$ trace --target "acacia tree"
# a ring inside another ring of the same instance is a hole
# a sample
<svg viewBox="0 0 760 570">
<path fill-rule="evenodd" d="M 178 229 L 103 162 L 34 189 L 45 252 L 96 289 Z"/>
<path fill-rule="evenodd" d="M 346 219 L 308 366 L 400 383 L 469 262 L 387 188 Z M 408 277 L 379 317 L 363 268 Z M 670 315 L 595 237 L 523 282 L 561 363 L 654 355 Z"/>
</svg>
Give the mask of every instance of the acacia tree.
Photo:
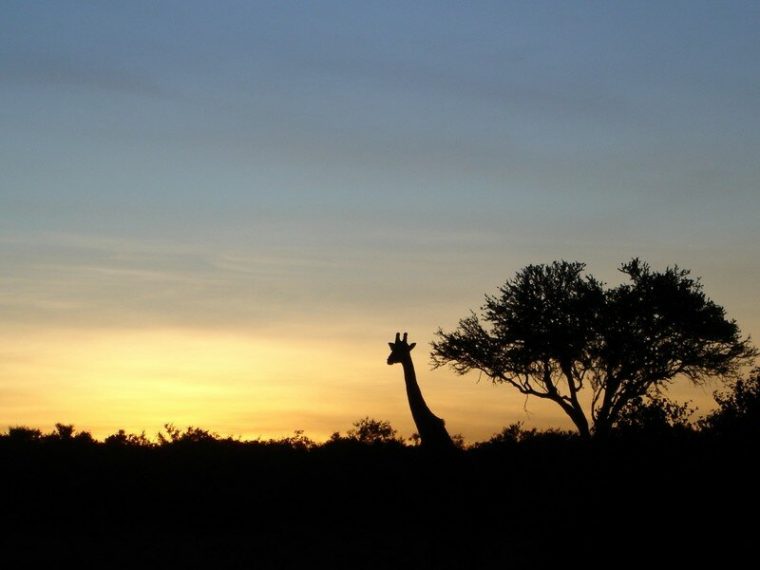
<svg viewBox="0 0 760 570">
<path fill-rule="evenodd" d="M 608 288 L 592 276 L 584 274 L 585 263 L 557 261 L 549 265 L 530 265 L 506 282 L 495 296 L 488 295 L 479 315 L 474 312 L 460 321 L 457 329 L 449 333 L 438 330 L 431 357 L 435 368 L 449 364 L 460 375 L 476 369 L 495 382 L 509 384 L 524 394 L 553 401 L 568 415 L 583 437 L 604 437 L 612 428 L 627 403 L 658 392 L 680 376 L 699 384 L 709 377 L 730 378 L 757 354 L 748 339 L 743 339 L 735 321 L 726 318 L 724 309 L 705 296 L 700 281 L 689 277 L 689 272 L 676 266 L 654 273 L 646 263 L 634 259 L 619 268 L 630 280 L 616 287 Z M 589 396 L 582 398 L 582 391 L 587 387 Z"/>
</svg>

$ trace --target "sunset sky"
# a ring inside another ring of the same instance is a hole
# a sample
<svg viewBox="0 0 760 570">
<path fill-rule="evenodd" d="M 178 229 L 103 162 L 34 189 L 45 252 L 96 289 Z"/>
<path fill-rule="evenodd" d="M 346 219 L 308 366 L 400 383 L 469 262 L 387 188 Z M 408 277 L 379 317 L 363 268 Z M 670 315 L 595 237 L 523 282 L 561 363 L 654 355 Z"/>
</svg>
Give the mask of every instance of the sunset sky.
<svg viewBox="0 0 760 570">
<path fill-rule="evenodd" d="M 251 438 L 279 437 L 300 428 L 319 440 L 365 416 L 389 420 L 405 436 L 413 431 L 400 368 L 384 364 L 395 331 L 409 331 L 420 382 L 431 409 L 468 440 L 484 439 L 515 420 L 531 426 L 569 426 L 560 409 L 527 400 L 508 387 L 429 367 L 430 342 L 439 326 L 449 330 L 522 266 L 560 259 L 584 261 L 595 276 L 616 285 L 620 263 L 638 255 L 660 270 L 676 262 L 701 277 L 707 293 L 753 338 L 760 338 L 760 5 L 756 2 L 196 2 L 33 2 L 5 0 L 0 8 L 0 429 L 22 424 L 50 430 L 55 422 L 72 423 L 102 438 L 120 428 L 152 435 L 166 422 Z M 714 387 L 674 392 L 706 410 Z"/>
</svg>

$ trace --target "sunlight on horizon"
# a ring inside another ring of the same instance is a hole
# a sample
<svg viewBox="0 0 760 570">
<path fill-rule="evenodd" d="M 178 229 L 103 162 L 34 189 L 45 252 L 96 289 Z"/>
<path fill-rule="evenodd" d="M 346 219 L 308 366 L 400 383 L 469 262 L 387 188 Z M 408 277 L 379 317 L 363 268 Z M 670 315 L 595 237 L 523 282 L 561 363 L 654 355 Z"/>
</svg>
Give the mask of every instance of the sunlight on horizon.
<svg viewBox="0 0 760 570">
<path fill-rule="evenodd" d="M 1 367 L 3 378 L 15 378 L 14 387 L 4 386 L 11 396 L 3 399 L 1 416 L 6 423 L 48 426 L 53 422 L 72 423 L 101 437 L 120 429 L 138 432 L 145 430 L 152 436 L 166 422 L 182 427 L 190 425 L 231 435 L 241 435 L 248 438 L 282 436 L 296 429 L 308 429 L 313 436 L 328 436 L 332 419 L 335 429 L 346 428 L 339 419 L 347 407 L 345 377 L 363 371 L 360 357 L 345 355 L 340 358 L 330 349 L 231 334 L 168 329 L 155 331 L 61 331 L 41 336 L 36 332 L 25 338 L 12 335 L 3 336 L 6 356 Z M 378 386 L 363 386 L 376 399 L 382 383 Z M 321 397 L 322 392 L 330 393 L 330 401 Z"/>
<path fill-rule="evenodd" d="M 280 438 L 302 429 L 311 438 L 321 442 L 337 431 L 346 432 L 354 421 L 366 416 L 389 420 L 405 438 L 415 431 L 410 415 L 400 367 L 386 366 L 387 346 L 384 342 L 359 342 L 347 347 L 334 339 L 265 339 L 251 335 L 176 329 L 155 330 L 59 330 L 41 335 L 37 332 L 0 334 L 4 356 L 0 369 L 0 421 L 7 426 L 24 425 L 50 431 L 55 423 L 71 423 L 101 440 L 120 429 L 154 438 L 168 422 L 181 429 L 192 426 L 227 436 L 255 439 Z M 554 404 L 526 399 L 508 386 L 494 386 L 485 377 L 478 383 L 476 373 L 461 378 L 446 370 L 429 371 L 424 344 L 414 355 L 420 383 L 430 408 L 446 420 L 451 433 L 462 433 L 469 442 L 485 440 L 512 422 L 521 421 L 528 427 L 572 429 L 570 423 Z M 683 383 L 671 390 L 673 396 L 694 401 L 703 413 L 712 406 L 709 388 L 690 388 Z"/>
</svg>

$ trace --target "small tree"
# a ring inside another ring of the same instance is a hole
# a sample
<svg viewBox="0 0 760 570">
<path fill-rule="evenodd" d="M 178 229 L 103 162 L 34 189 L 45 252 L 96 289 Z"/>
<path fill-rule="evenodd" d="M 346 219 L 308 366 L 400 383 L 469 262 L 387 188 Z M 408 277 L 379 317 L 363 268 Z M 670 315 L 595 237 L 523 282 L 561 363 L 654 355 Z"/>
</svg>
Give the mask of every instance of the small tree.
<svg viewBox="0 0 760 570">
<path fill-rule="evenodd" d="M 713 394 L 719 407 L 700 422 L 702 429 L 724 436 L 742 437 L 751 437 L 756 438 L 760 433 L 760 367 L 753 369 L 748 377 L 738 379 L 731 383 L 728 390 Z"/>
<path fill-rule="evenodd" d="M 397 430 L 393 428 L 389 422 L 385 420 L 378 420 L 366 417 L 353 423 L 354 427 L 347 432 L 347 437 L 366 444 L 387 443 L 397 443 L 401 441 L 397 436 Z"/>
<path fill-rule="evenodd" d="M 459 327 L 449 334 L 439 330 L 433 344 L 432 359 L 435 367 L 449 365 L 461 375 L 476 369 L 496 382 L 509 384 L 524 394 L 553 401 L 569 416 L 582 436 L 606 436 L 628 403 L 663 388 L 677 377 L 684 376 L 697 384 L 712 376 L 725 378 L 733 376 L 741 366 L 757 354 L 747 339 L 742 339 L 736 321 L 726 319 L 724 310 L 705 296 L 700 281 L 689 278 L 689 271 L 670 266 L 663 272 L 653 272 L 647 264 L 635 259 L 619 268 L 630 281 L 614 288 L 608 288 L 591 276 L 583 274 L 586 265 L 576 262 L 557 261 L 549 265 L 530 265 L 500 288 L 498 296 L 487 296 L 481 315 L 474 313 L 459 322 Z M 589 403 L 584 404 L 580 396 L 585 387 L 590 388 Z"/>
<path fill-rule="evenodd" d="M 56 430 L 47 435 L 52 439 L 57 439 L 65 441 L 72 440 L 75 432 L 73 424 L 68 424 L 56 423 L 55 426 Z"/>
<path fill-rule="evenodd" d="M 677 432 L 684 433 L 692 429 L 690 418 L 696 410 L 688 403 L 681 403 L 675 402 L 660 394 L 655 394 L 651 396 L 634 398 L 622 409 L 614 425 L 615 429 L 629 434 L 634 433 L 655 436 Z"/>
</svg>

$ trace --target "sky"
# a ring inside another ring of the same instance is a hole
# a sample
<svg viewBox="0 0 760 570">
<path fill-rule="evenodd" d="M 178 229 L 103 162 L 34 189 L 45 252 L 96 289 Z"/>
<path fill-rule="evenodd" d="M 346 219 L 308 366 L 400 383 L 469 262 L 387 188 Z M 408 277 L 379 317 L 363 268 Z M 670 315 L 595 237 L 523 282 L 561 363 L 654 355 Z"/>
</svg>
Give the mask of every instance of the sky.
<svg viewBox="0 0 760 570">
<path fill-rule="evenodd" d="M 611 284 L 620 283 L 619 264 L 637 255 L 659 269 L 676 263 L 701 277 L 706 292 L 753 338 L 759 337 L 760 225 L 760 4 L 754 2 L 236 2 L 161 1 L 100 2 L 4 0 L 0 6 L 0 426 L 29 425 L 47 430 L 60 421 L 103 437 L 120 429 L 154 435 L 166 422 L 250 438 L 281 437 L 301 428 L 318 441 L 366 416 L 389 420 L 404 436 L 414 432 L 400 368 L 384 364 L 395 331 L 409 331 L 420 383 L 430 408 L 469 441 L 482 440 L 516 420 L 535 427 L 570 427 L 560 411 L 481 378 L 430 367 L 430 344 L 438 327 L 449 330 L 524 265 L 562 259 L 584 261 L 593 274 Z M 716 385 L 693 390 L 676 383 L 672 393 L 707 410 Z"/>
</svg>

